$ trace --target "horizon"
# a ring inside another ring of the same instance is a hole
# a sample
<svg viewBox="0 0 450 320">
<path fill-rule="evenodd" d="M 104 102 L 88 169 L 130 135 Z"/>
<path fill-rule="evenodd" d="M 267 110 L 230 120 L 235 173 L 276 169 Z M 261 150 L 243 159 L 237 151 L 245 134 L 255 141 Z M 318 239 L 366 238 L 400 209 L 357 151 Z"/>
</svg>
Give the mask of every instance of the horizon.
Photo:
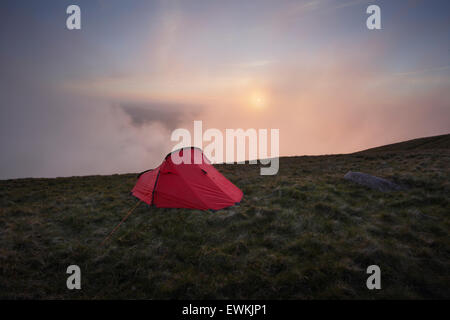
<svg viewBox="0 0 450 320">
<path fill-rule="evenodd" d="M 450 64 L 448 58 L 450 47 L 448 15 L 450 5 L 449 1 L 343 1 L 321 0 L 293 1 L 128 1 L 85 1 L 75 1 L 81 8 L 81 30 L 66 30 L 66 8 L 73 2 L 19 3 L 7 1 L 2 2 L 0 37 L 1 90 L 0 143 L 0 179 L 61 177 L 118 174 L 143 171 L 157 166 L 176 143 L 170 140 L 171 132 L 178 128 L 192 129 L 194 120 L 202 120 L 205 128 L 225 129 L 276 128 L 280 130 L 280 157 L 346 154 L 404 141 L 450 133 Z M 366 9 L 371 3 L 381 7 L 381 30 L 368 30 Z"/>
<path fill-rule="evenodd" d="M 292 155 L 280 156 L 279 158 L 287 158 L 294 157 L 292 158 L 301 157 L 308 157 L 335 156 L 350 155 L 355 154 L 361 152 L 370 151 L 370 150 L 402 143 L 407 142 L 424 139 L 433 138 L 450 135 L 450 133 L 445 134 L 435 135 L 434 136 L 420 137 L 403 141 L 399 141 L 383 145 L 374 146 L 367 149 L 357 151 L 348 153 L 341 153 L 309 155 Z M 108 174 L 99 174 L 77 175 L 66 176 L 44 177 L 26 177 L 14 178 L 0 179 L 0 180 L 9 180 L 32 179 L 51 179 L 64 178 L 81 177 L 104 176 L 119 175 L 140 174 L 145 172 L 149 170 L 152 170 L 158 167 L 158 165 L 164 162 L 165 157 L 161 157 L 161 162 L 154 167 L 145 170 L 140 172 L 127 172 Z M 214 165 L 237 165 L 238 163 L 231 164 L 227 164 L 225 161 L 220 163 L 214 163 Z M 166 156 L 178 150 L 188 148 L 199 148 L 192 146 L 190 147 L 183 147 L 179 149 L 169 152 Z M 249 160 L 246 160 L 244 164 L 248 164 Z M 260 158 L 255 160 L 261 160 Z"/>
</svg>

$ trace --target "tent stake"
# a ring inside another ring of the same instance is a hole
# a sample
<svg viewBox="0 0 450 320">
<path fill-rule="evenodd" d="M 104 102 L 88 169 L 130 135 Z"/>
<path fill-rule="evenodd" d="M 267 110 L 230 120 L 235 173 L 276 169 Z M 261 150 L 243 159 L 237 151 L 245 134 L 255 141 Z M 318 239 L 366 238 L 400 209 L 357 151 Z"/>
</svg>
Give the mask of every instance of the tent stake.
<svg viewBox="0 0 450 320">
<path fill-rule="evenodd" d="M 111 236 L 118 228 L 131 214 L 138 206 L 141 202 L 142 201 L 138 201 L 134 207 L 129 210 L 127 214 L 122 220 L 111 232 L 102 242 L 101 245 L 102 247 L 103 245 Z"/>
</svg>

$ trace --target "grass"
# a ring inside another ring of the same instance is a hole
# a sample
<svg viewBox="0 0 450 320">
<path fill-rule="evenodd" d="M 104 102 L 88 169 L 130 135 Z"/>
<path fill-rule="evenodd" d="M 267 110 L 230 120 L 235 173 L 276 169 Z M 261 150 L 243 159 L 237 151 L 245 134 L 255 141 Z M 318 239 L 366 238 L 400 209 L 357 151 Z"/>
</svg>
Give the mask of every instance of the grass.
<svg viewBox="0 0 450 320">
<path fill-rule="evenodd" d="M 0 181 L 0 298 L 7 299 L 322 299 L 411 299 L 450 298 L 449 178 L 450 148 L 441 145 L 437 148 L 399 148 L 344 155 L 289 157 L 280 159 L 280 170 L 277 176 L 260 176 L 257 165 L 221 165 L 216 168 L 245 192 L 241 205 L 216 212 L 178 209 L 157 209 L 141 204 L 104 247 L 98 245 L 137 200 L 128 194 L 136 181 L 136 174 L 76 177 L 49 179 L 21 179 Z M 403 191 L 384 193 L 362 187 L 342 179 L 348 170 L 365 172 L 389 179 L 404 186 Z M 366 287 L 366 269 L 371 263 L 381 267 L 382 290 L 369 291 Z M 66 289 L 66 268 L 72 264 L 80 265 L 82 272 L 82 290 Z"/>
</svg>

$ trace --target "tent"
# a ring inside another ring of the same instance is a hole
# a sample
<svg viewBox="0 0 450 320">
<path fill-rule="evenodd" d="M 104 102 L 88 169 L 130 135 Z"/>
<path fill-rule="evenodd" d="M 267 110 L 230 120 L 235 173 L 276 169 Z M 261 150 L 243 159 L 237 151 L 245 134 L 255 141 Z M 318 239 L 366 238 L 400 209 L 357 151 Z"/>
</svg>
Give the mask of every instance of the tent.
<svg viewBox="0 0 450 320">
<path fill-rule="evenodd" d="M 132 194 L 139 199 L 148 204 L 160 208 L 185 208 L 207 210 L 219 210 L 239 203 L 243 196 L 243 192 L 227 179 L 217 170 L 212 166 L 210 162 L 203 154 L 201 149 L 194 147 L 186 147 L 172 152 L 167 155 L 161 165 L 154 169 L 145 171 L 139 175 L 138 180 L 135 186 L 132 190 Z M 179 159 L 184 159 L 184 162 L 177 164 Z"/>
<path fill-rule="evenodd" d="M 122 220 L 101 243 L 102 246 L 138 206 L 142 201 L 150 205 L 161 208 L 184 208 L 206 210 L 219 210 L 239 203 L 243 196 L 243 192 L 227 179 L 212 166 L 210 162 L 203 154 L 201 149 L 193 147 L 186 147 L 172 152 L 167 155 L 161 165 L 154 169 L 148 170 L 143 172 L 138 176 L 138 180 L 131 193 L 140 200 L 128 212 Z M 184 162 L 178 163 L 178 159 L 183 159 Z"/>
</svg>

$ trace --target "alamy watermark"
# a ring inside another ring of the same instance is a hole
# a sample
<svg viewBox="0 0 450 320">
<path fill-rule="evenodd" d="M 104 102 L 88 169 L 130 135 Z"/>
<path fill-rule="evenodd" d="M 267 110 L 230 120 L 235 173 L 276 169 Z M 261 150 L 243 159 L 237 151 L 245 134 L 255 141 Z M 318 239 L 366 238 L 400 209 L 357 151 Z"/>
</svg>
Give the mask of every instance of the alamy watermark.
<svg viewBox="0 0 450 320">
<path fill-rule="evenodd" d="M 381 288 L 381 270 L 379 266 L 377 265 L 371 265 L 366 269 L 367 274 L 370 274 L 366 282 L 366 285 L 369 290 L 373 290 L 375 289 L 380 290 Z"/>
<path fill-rule="evenodd" d="M 366 12 L 366 13 L 371 15 L 366 19 L 366 25 L 369 30 L 380 30 L 381 28 L 381 10 L 379 6 L 377 5 L 371 5 L 367 7 Z"/>
<path fill-rule="evenodd" d="M 251 128 L 244 131 L 243 129 L 225 129 L 225 140 L 221 130 L 213 128 L 208 129 L 203 133 L 203 125 L 202 121 L 194 121 L 194 131 L 193 138 L 189 129 L 179 128 L 173 131 L 171 137 L 171 141 L 179 142 L 174 146 L 173 151 L 184 147 L 191 146 L 200 148 L 208 159 L 213 163 L 244 164 L 246 160 L 247 150 L 248 154 L 247 160 L 251 164 L 257 164 L 258 162 L 264 166 L 260 168 L 260 175 L 277 175 L 279 168 L 279 129 L 270 129 L 270 141 L 269 139 L 269 129 L 255 129 Z M 191 163 L 191 158 L 189 154 L 185 153 L 181 156 L 177 153 L 171 153 L 172 161 L 176 164 L 187 163 Z M 199 164 L 203 161 L 194 156 L 194 163 Z M 270 155 L 268 152 L 270 142 Z M 204 147 L 204 142 L 208 142 Z"/>
<path fill-rule="evenodd" d="M 67 7 L 66 12 L 69 15 L 66 20 L 66 26 L 68 30 L 81 30 L 81 8 L 77 5 L 72 4 Z M 366 10 L 366 13 L 371 15 L 366 19 L 366 25 L 369 30 L 377 30 L 381 29 L 381 8 L 377 5 L 369 5 Z"/>
<path fill-rule="evenodd" d="M 77 265 L 71 265 L 67 267 L 66 273 L 71 275 L 67 278 L 66 285 L 69 290 L 71 290 L 75 289 L 80 290 L 81 288 L 81 270 L 79 266 Z"/>
<path fill-rule="evenodd" d="M 68 30 L 80 30 L 81 28 L 81 10 L 79 6 L 77 5 L 69 5 L 66 10 L 66 13 L 70 15 L 66 18 L 66 26 Z"/>
</svg>

